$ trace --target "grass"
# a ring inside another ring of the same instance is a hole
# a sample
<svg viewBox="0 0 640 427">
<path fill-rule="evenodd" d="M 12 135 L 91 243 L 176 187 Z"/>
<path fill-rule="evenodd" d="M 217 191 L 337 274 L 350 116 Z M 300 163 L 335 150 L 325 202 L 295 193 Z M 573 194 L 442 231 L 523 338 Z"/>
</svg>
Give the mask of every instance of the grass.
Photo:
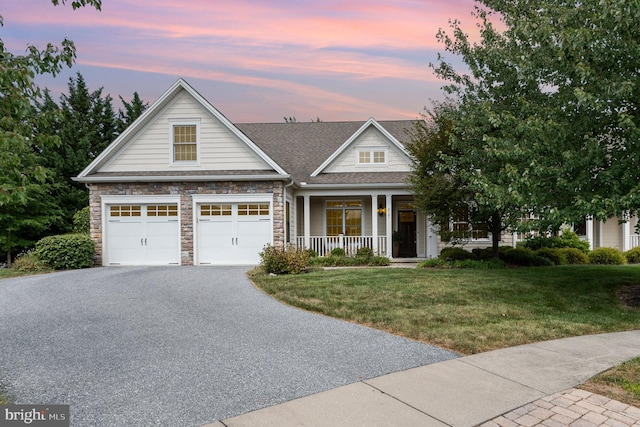
<svg viewBox="0 0 640 427">
<path fill-rule="evenodd" d="M 17 271 L 12 268 L 2 268 L 0 271 L 0 279 L 26 276 L 40 274 L 44 274 L 53 272 L 56 270 L 50 269 L 35 271 L 22 271 L 24 272 Z"/>
<path fill-rule="evenodd" d="M 256 274 L 252 277 L 257 286 L 283 302 L 308 310 L 370 326 L 413 339 L 433 344 L 464 354 L 470 354 L 534 342 L 573 336 L 636 329 L 640 323 L 640 311 L 621 306 L 616 292 L 624 286 L 640 284 L 640 266 L 559 266 L 558 267 L 493 270 L 348 269 L 313 272 L 301 275 L 271 277 Z"/>
<path fill-rule="evenodd" d="M 349 269 L 322 271 L 292 276 L 268 276 L 254 272 L 250 274 L 255 284 L 265 292 L 290 305 L 383 330 L 465 354 L 470 354 L 535 342 L 573 336 L 638 329 L 640 325 L 640 309 L 622 305 L 619 290 L 640 284 L 640 266 L 623 266 L 567 266 L 494 270 Z M 584 389 L 636 406 L 640 406 L 640 357 L 600 375 L 583 385 Z"/>
</svg>

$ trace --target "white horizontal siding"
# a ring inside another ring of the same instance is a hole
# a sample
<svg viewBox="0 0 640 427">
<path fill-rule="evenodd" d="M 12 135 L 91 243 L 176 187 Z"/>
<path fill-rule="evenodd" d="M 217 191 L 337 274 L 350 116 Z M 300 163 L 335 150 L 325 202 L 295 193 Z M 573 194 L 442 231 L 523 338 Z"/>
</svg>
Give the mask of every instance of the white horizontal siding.
<svg viewBox="0 0 640 427">
<path fill-rule="evenodd" d="M 192 170 L 267 170 L 271 169 L 259 156 L 187 93 L 183 91 L 154 118 L 152 122 L 140 131 L 108 164 L 101 168 L 101 172 L 167 171 Z M 199 149 L 199 165 L 172 165 L 171 123 L 178 121 L 188 122 L 191 120 L 197 121 L 199 125 L 200 144 Z"/>
<path fill-rule="evenodd" d="M 375 127 L 370 126 L 322 172 L 329 173 L 360 172 L 403 172 L 411 170 L 410 161 L 406 156 Z M 364 148 L 374 150 L 387 150 L 387 164 L 361 166 L 357 164 L 357 153 L 359 148 Z"/>
</svg>

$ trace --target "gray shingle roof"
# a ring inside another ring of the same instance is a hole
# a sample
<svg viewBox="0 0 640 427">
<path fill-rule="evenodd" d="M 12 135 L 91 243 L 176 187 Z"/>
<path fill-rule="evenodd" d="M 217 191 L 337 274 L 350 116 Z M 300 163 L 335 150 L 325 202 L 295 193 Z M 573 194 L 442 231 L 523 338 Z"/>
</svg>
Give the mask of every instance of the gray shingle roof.
<svg viewBox="0 0 640 427">
<path fill-rule="evenodd" d="M 312 173 L 344 143 L 366 123 L 365 121 L 346 121 L 344 122 L 310 122 L 284 123 L 236 123 L 235 126 L 257 145 L 263 151 L 297 180 L 301 182 L 324 184 L 365 183 L 389 183 L 404 182 L 407 173 L 372 172 L 341 174 L 321 174 L 315 177 L 311 177 Z M 406 120 L 377 122 L 401 143 L 405 144 L 408 140 L 407 130 L 412 127 L 413 121 Z"/>
</svg>

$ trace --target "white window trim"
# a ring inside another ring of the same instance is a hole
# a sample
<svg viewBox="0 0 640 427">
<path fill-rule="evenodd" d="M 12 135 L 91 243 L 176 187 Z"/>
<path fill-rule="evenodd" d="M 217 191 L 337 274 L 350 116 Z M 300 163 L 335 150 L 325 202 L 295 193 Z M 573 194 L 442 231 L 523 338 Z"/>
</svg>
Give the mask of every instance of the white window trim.
<svg viewBox="0 0 640 427">
<path fill-rule="evenodd" d="M 384 166 L 388 165 L 388 154 L 389 152 L 388 147 L 374 146 L 363 147 L 365 146 L 356 148 L 356 154 L 355 163 L 356 167 L 362 167 L 366 168 Z M 384 162 L 374 163 L 374 152 L 384 152 L 385 160 Z M 368 163 L 360 163 L 360 154 L 365 152 L 369 152 L 370 162 Z"/>
<path fill-rule="evenodd" d="M 169 163 L 170 166 L 189 166 L 191 167 L 200 165 L 201 157 L 201 150 L 200 119 L 169 119 L 169 156 L 170 154 Z M 174 126 L 196 126 L 196 161 L 175 161 L 174 146 Z"/>
<path fill-rule="evenodd" d="M 324 202 L 323 229 L 323 235 L 327 235 L 327 218 L 326 211 L 332 209 L 341 209 L 343 212 L 343 220 L 344 218 L 344 211 L 347 209 L 361 209 L 361 236 L 351 236 L 354 237 L 360 237 L 365 236 L 365 227 L 366 223 L 365 212 L 365 205 L 363 199 L 355 198 L 344 198 L 342 199 L 326 199 Z M 346 201 L 357 201 L 361 203 L 361 207 L 349 207 L 344 205 Z M 327 207 L 328 202 L 335 202 L 340 200 L 343 204 L 342 207 Z M 343 231 L 346 224 L 343 221 Z"/>
</svg>

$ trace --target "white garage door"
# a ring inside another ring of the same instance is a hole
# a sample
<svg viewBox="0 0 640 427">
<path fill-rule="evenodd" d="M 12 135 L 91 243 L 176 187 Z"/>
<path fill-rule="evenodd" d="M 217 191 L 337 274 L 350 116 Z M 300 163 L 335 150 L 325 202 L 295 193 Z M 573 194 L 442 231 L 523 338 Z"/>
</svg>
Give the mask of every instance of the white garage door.
<svg viewBox="0 0 640 427">
<path fill-rule="evenodd" d="M 180 258 L 179 247 L 180 243 L 178 213 L 177 204 L 120 204 L 116 205 L 109 205 L 106 210 L 108 215 L 107 228 L 106 251 L 109 265 L 156 265 L 179 264 Z"/>
<path fill-rule="evenodd" d="M 271 207 L 270 203 L 204 203 L 197 205 L 198 218 L 197 235 L 198 264 L 258 264 L 260 260 L 259 254 L 267 243 L 272 243 L 272 234 Z"/>
</svg>

